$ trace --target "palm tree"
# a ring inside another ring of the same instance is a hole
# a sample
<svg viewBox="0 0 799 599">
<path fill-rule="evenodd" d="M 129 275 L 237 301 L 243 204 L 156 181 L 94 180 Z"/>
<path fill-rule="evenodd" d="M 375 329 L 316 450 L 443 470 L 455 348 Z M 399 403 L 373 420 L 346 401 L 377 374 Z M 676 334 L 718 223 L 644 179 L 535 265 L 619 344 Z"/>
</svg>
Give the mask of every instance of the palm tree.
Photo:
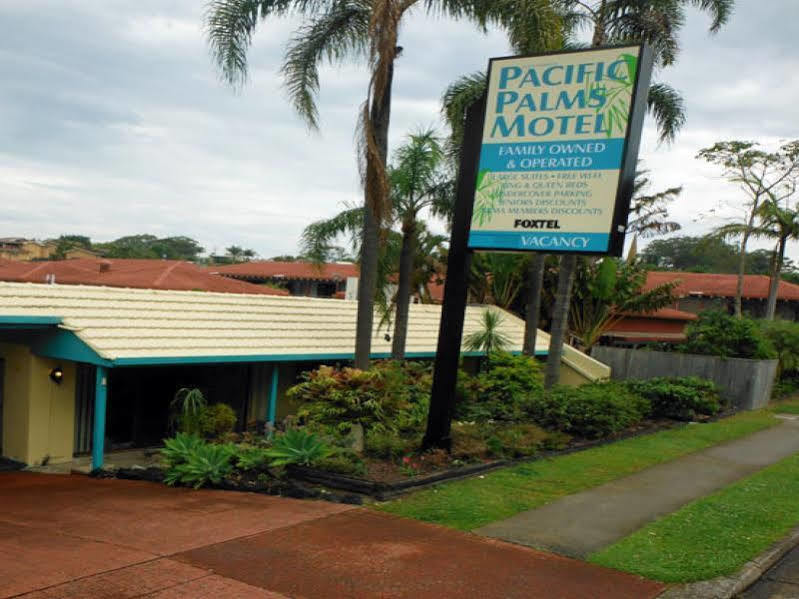
<svg viewBox="0 0 799 599">
<path fill-rule="evenodd" d="M 365 101 L 361 110 L 359 147 L 362 166 L 364 201 L 355 357 L 355 367 L 368 368 L 371 344 L 379 250 L 379 236 L 383 219 L 389 212 L 389 187 L 386 168 L 394 63 L 401 51 L 398 43 L 400 23 L 405 15 L 417 5 L 458 18 L 467 17 L 484 24 L 493 0 L 212 0 L 206 15 L 205 26 L 213 55 L 225 80 L 237 87 L 246 81 L 248 67 L 247 54 L 259 21 L 281 16 L 299 16 L 304 19 L 287 48 L 283 72 L 291 102 L 312 129 L 319 125 L 315 98 L 319 88 L 318 66 L 324 62 L 337 63 L 351 57 L 366 59 L 371 74 Z"/>
<path fill-rule="evenodd" d="M 776 312 L 776 306 L 780 276 L 785 260 L 785 251 L 788 240 L 799 239 L 799 204 L 792 208 L 786 204 L 783 208 L 772 193 L 770 199 L 761 204 L 758 208 L 755 215 L 759 222 L 752 224 L 747 222 L 726 224 L 715 232 L 722 237 L 750 235 L 751 237 L 774 240 L 775 246 L 772 256 L 769 289 L 765 316 L 766 320 L 774 320 Z"/>
<path fill-rule="evenodd" d="M 490 356 L 491 353 L 507 349 L 511 343 L 510 338 L 499 330 L 504 321 L 504 319 L 500 312 L 495 309 L 486 309 L 482 315 L 482 328 L 467 336 L 464 342 L 465 349 L 469 351 L 484 351 L 486 356 Z"/>
<path fill-rule="evenodd" d="M 392 252 L 394 238 L 383 231 L 385 242 L 378 264 L 378 289 L 384 289 L 390 275 L 397 274 L 397 294 L 391 299 L 380 293 L 375 300 L 387 318 L 392 303 L 396 313 L 392 343 L 392 359 L 404 359 L 410 298 L 413 291 L 426 288 L 429 278 L 424 281 L 415 280 L 415 273 L 424 270 L 423 264 L 417 264 L 418 247 L 428 254 L 443 242 L 443 238 L 429 234 L 419 219 L 419 212 L 430 207 L 434 214 L 446 214 L 452 203 L 448 195 L 450 188 L 440 168 L 443 158 L 442 145 L 432 129 L 409 135 L 407 143 L 396 150 L 394 163 L 388 169 L 392 203 L 392 216 L 385 221 L 386 228 L 393 222 L 400 226 L 401 236 L 398 259 Z M 302 240 L 303 252 L 318 261 L 326 255 L 333 241 L 343 234 L 349 236 L 354 249 L 362 254 L 359 235 L 364 218 L 364 208 L 350 208 L 329 219 L 315 222 L 304 230 Z"/>
<path fill-rule="evenodd" d="M 656 66 L 668 66 L 675 61 L 678 48 L 678 33 L 685 20 L 685 10 L 688 5 L 694 5 L 710 13 L 712 17 L 711 32 L 717 31 L 730 16 L 734 0 L 673 0 L 666 2 L 655 0 L 564 0 L 564 6 L 571 22 L 593 28 L 592 48 L 607 44 L 637 41 L 648 43 L 653 49 Z M 553 315 L 549 351 L 546 368 L 545 384 L 547 388 L 558 382 L 562 347 L 568 327 L 568 315 L 571 302 L 571 291 L 577 265 L 577 255 L 564 255 L 561 259 L 558 287 Z M 661 140 L 671 141 L 684 122 L 684 112 L 681 98 L 675 90 L 661 83 L 649 89 L 648 106 L 656 121 L 661 135 Z"/>
<path fill-rule="evenodd" d="M 395 326 L 392 344 L 392 358 L 399 360 L 404 359 L 407 334 L 412 272 L 416 254 L 416 232 L 419 214 L 422 209 L 432 207 L 436 213 L 446 209 L 452 204 L 441 199 L 441 189 L 448 189 L 440 171 L 443 155 L 441 144 L 434 131 L 431 129 L 410 135 L 408 142 L 397 150 L 395 157 L 395 164 L 389 169 L 392 203 L 402 230 L 402 247 L 399 263 Z"/>
</svg>

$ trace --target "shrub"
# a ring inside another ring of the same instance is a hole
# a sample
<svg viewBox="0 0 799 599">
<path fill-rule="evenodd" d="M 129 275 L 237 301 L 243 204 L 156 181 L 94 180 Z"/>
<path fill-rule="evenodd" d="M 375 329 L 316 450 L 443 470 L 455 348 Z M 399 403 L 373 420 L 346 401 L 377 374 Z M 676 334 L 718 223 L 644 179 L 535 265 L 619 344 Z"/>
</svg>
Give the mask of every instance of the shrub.
<svg viewBox="0 0 799 599">
<path fill-rule="evenodd" d="M 461 420 L 470 421 L 498 420 L 518 421 L 523 419 L 531 395 L 541 393 L 543 389 L 543 380 L 540 363 L 533 358 L 524 355 L 514 356 L 508 353 L 494 353 L 491 358 L 488 370 L 470 379 L 465 380 L 462 386 L 464 397 L 456 406 L 456 417 Z"/>
<path fill-rule="evenodd" d="M 647 400 L 629 391 L 624 385 L 615 382 L 588 383 L 579 387 L 558 386 L 545 393 L 535 396 L 530 406 L 530 416 L 537 423 L 545 428 L 584 438 L 593 439 L 606 437 L 633 426 L 643 420 L 650 411 L 650 406 Z"/>
<path fill-rule="evenodd" d="M 361 476 L 366 475 L 366 466 L 362 459 L 355 453 L 351 451 L 336 451 L 336 452 L 315 462 L 313 466 L 327 471 L 346 475 Z"/>
<path fill-rule="evenodd" d="M 315 427 L 321 426 L 340 434 L 349 434 L 352 423 L 360 423 L 366 432 L 374 428 L 380 429 L 409 431 L 421 429 L 425 422 L 431 382 L 430 366 L 409 362 L 385 361 L 376 363 L 369 371 L 347 368 L 340 369 L 324 366 L 303 375 L 304 381 L 288 390 L 289 399 L 300 402 L 298 416 L 302 421 Z"/>
<path fill-rule="evenodd" d="M 265 448 L 240 445 L 235 448 L 235 456 L 236 467 L 241 470 L 261 470 L 269 466 L 271 459 Z"/>
<path fill-rule="evenodd" d="M 686 339 L 684 343 L 677 346 L 679 352 L 732 358 L 767 359 L 775 358 L 776 354 L 773 348 L 758 326 L 756 322 L 747 318 L 737 318 L 720 311 L 708 311 L 700 313 L 699 318 L 686 327 Z"/>
<path fill-rule="evenodd" d="M 227 404 L 222 403 L 218 403 L 207 407 L 201 412 L 199 420 L 200 429 L 203 434 L 210 437 L 220 437 L 232 432 L 237 421 L 237 417 L 233 408 Z"/>
<path fill-rule="evenodd" d="M 231 445 L 211 444 L 201 442 L 192 446 L 190 450 L 182 456 L 182 460 L 169 466 L 166 471 L 164 480 L 168 485 L 182 484 L 191 485 L 196 489 L 208 484 L 218 484 L 233 471 L 233 466 L 231 462 L 235 451 Z"/>
<path fill-rule="evenodd" d="M 485 457 L 492 454 L 486 442 L 485 427 L 474 423 L 454 422 L 451 427 L 452 449 L 451 453 L 453 458 L 458 459 L 464 459 Z"/>
<path fill-rule="evenodd" d="M 315 434 L 299 429 L 291 429 L 280 435 L 275 437 L 272 448 L 265 450 L 266 455 L 270 458 L 272 466 L 300 465 L 305 466 L 311 466 L 317 461 L 327 457 L 332 453 L 331 447 Z"/>
<path fill-rule="evenodd" d="M 516 424 L 508 426 L 497 427 L 488 438 L 486 442 L 491 451 L 498 457 L 516 458 L 530 456 L 539 452 L 550 435 L 538 426 L 534 424 Z"/>
<path fill-rule="evenodd" d="M 661 377 L 645 380 L 634 380 L 625 382 L 626 386 L 630 391 L 647 399 L 651 405 L 651 415 L 658 418 L 668 418 L 687 421 L 693 420 L 699 415 L 712 415 L 718 413 L 721 409 L 721 399 L 716 385 L 710 381 L 696 377 Z"/>
<path fill-rule="evenodd" d="M 778 378 L 795 375 L 799 370 L 799 323 L 781 320 L 765 321 L 760 322 L 762 332 L 769 341 L 774 349 L 779 362 L 778 369 Z"/>
<path fill-rule="evenodd" d="M 384 459 L 395 460 L 417 449 L 421 443 L 421 439 L 419 436 L 411 438 L 400 436 L 397 432 L 389 430 L 371 430 L 365 435 L 364 444 L 364 453 L 373 457 Z"/>
</svg>

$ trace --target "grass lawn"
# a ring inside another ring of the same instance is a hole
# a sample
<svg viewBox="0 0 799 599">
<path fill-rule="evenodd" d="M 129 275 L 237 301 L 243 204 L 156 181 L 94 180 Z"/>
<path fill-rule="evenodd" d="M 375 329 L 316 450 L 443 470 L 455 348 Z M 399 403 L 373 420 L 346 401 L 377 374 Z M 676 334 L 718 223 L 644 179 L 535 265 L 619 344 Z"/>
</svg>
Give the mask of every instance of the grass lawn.
<svg viewBox="0 0 799 599">
<path fill-rule="evenodd" d="M 779 423 L 769 410 L 742 413 L 718 422 L 686 425 L 679 428 L 630 439 L 588 450 L 547 460 L 540 460 L 494 471 L 483 476 L 444 484 L 403 497 L 393 501 L 376 505 L 377 509 L 403 516 L 440 524 L 463 530 L 469 530 L 551 502 L 561 497 L 591 488 L 649 467 L 716 444 L 745 436 Z"/>
<path fill-rule="evenodd" d="M 666 582 L 687 582 L 707 579 L 735 572 L 748 560 L 762 552 L 799 523 L 799 455 L 794 455 L 714 494 L 688 504 L 681 509 L 650 524 L 617 543 L 590 556 L 589 561 L 616 569 L 624 570 Z"/>
<path fill-rule="evenodd" d="M 776 401 L 771 404 L 769 409 L 775 413 L 799 414 L 799 398 L 793 397 L 788 399 Z"/>
</svg>

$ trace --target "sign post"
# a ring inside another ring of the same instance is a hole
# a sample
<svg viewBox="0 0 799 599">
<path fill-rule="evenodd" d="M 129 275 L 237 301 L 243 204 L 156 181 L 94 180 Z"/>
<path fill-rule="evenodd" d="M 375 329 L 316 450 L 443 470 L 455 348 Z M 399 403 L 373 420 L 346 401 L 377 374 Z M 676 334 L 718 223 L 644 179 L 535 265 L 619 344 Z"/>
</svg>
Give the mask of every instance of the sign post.
<svg viewBox="0 0 799 599">
<path fill-rule="evenodd" d="M 454 406 L 458 360 L 462 338 L 470 251 L 528 251 L 552 254 L 622 255 L 653 58 L 645 44 L 490 59 L 487 96 L 469 109 L 458 180 L 458 186 L 427 430 L 423 446 L 450 447 L 450 417 Z"/>
</svg>

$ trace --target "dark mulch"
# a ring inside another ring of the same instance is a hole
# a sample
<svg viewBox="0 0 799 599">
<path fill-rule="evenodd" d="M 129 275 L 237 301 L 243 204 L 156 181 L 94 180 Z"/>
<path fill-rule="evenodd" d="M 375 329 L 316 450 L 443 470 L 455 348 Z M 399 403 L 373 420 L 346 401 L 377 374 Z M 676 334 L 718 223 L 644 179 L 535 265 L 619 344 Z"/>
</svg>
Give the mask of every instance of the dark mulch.
<svg viewBox="0 0 799 599">
<path fill-rule="evenodd" d="M 25 468 L 25 464 L 5 457 L 0 457 L 0 472 L 16 471 L 21 470 Z"/>
</svg>

